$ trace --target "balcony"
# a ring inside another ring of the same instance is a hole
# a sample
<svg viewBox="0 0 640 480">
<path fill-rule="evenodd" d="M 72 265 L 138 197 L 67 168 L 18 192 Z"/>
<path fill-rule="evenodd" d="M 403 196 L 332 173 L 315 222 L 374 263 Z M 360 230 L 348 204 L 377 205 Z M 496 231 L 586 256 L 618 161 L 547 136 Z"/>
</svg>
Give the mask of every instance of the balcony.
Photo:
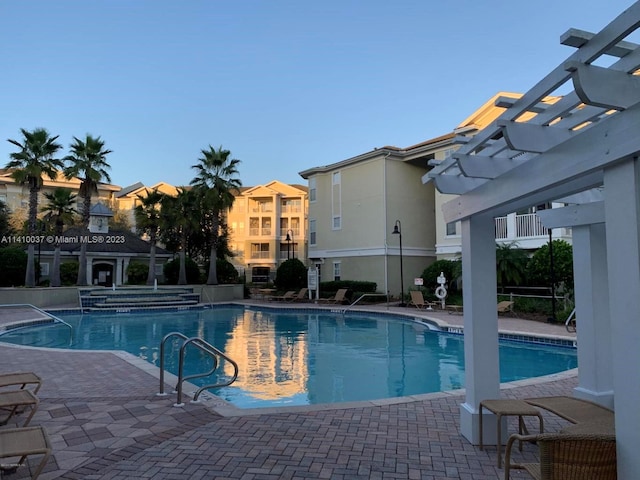
<svg viewBox="0 0 640 480">
<path fill-rule="evenodd" d="M 268 251 L 253 251 L 252 250 L 250 259 L 267 259 L 271 258 L 270 252 Z"/>
<path fill-rule="evenodd" d="M 280 236 L 285 237 L 288 235 L 286 234 L 293 232 L 294 239 L 300 236 L 300 229 L 298 228 L 280 228 Z"/>
<path fill-rule="evenodd" d="M 537 237 L 544 237 L 548 236 L 548 230 L 545 228 L 537 215 L 534 213 L 532 214 L 512 214 L 505 217 L 499 217 L 495 218 L 495 236 L 496 240 L 502 240 L 513 241 L 521 239 L 527 239 Z"/>
</svg>

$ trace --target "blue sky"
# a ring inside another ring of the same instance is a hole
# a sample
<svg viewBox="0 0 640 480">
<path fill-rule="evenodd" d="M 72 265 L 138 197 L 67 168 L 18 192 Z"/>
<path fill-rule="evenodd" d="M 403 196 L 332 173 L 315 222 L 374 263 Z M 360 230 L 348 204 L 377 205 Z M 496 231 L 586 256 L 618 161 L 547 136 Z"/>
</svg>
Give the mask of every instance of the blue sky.
<svg viewBox="0 0 640 480">
<path fill-rule="evenodd" d="M 597 32 L 634 2 L 630 0 L 462 0 L 455 2 L 428 0 L 225 1 L 211 0 L 1 0 L 0 13 L 0 166 L 4 166 L 14 148 L 5 139 L 20 139 L 20 128 L 46 127 L 67 148 L 73 136 L 82 137 L 87 133 L 101 136 L 113 153 L 109 157 L 112 182 L 123 187 L 140 181 L 149 186 L 163 180 L 175 185 L 187 185 L 195 173 L 191 168 L 203 148 L 224 146 L 240 161 L 240 178 L 247 187 L 276 179 L 289 183 L 306 183 L 297 172 L 313 167 L 333 163 L 387 145 L 405 147 L 449 132 L 498 91 L 525 92 L 574 51 L 558 43 L 560 35 L 571 27 Z"/>
</svg>

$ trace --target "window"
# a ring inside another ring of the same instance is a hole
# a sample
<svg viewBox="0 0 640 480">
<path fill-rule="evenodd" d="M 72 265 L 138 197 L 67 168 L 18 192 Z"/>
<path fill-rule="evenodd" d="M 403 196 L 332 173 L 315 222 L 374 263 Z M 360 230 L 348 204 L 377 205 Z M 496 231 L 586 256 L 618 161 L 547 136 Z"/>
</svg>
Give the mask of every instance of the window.
<svg viewBox="0 0 640 480">
<path fill-rule="evenodd" d="M 449 236 L 453 236 L 457 235 L 457 222 L 451 222 L 446 224 L 446 235 Z"/>
<path fill-rule="evenodd" d="M 316 200 L 316 189 L 317 191 L 316 183 L 316 179 L 316 177 L 309 178 L 309 201 L 311 202 L 315 202 Z"/>
<path fill-rule="evenodd" d="M 341 262 L 337 261 L 333 263 L 333 276 L 334 281 L 340 281 L 341 277 Z"/>
<path fill-rule="evenodd" d="M 164 265 L 156 262 L 154 272 L 156 276 L 161 276 L 164 274 L 164 270 L 163 269 Z"/>
<path fill-rule="evenodd" d="M 43 276 L 49 276 L 50 273 L 48 272 L 50 271 L 49 267 L 49 263 L 45 262 L 41 263 L 40 264 L 40 274 Z"/>
<path fill-rule="evenodd" d="M 340 172 L 336 172 L 332 174 L 332 229 L 337 230 L 341 229 L 341 176 Z"/>
<path fill-rule="evenodd" d="M 309 220 L 309 239 L 310 245 L 316 245 L 316 220 Z"/>
</svg>

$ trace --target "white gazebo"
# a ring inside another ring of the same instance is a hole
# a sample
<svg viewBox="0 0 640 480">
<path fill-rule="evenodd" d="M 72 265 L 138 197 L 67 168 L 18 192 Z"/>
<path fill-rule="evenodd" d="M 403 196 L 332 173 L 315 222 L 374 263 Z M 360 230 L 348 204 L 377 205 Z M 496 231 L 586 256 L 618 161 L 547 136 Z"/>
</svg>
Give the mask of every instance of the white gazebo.
<svg viewBox="0 0 640 480">
<path fill-rule="evenodd" d="M 538 213 L 547 228 L 572 227 L 578 331 L 579 385 L 573 394 L 615 408 L 619 479 L 639 478 L 640 458 L 635 449 L 640 443 L 640 163 L 640 76 L 634 75 L 640 67 L 640 48 L 625 39 L 640 26 L 640 2 L 636 2 L 597 34 L 571 29 L 560 38 L 563 44 L 577 48 L 567 60 L 553 70 L 519 100 L 501 99 L 497 103 L 507 109 L 501 117 L 472 138 L 459 137 L 460 149 L 425 176 L 423 182 L 433 181 L 440 192 L 460 195 L 442 207 L 446 222 L 462 221 L 466 398 L 461 407 L 461 433 L 474 444 L 478 442 L 478 407 L 481 400 L 500 397 L 496 295 L 494 218 L 520 209 L 548 202 L 561 202 L 568 206 Z M 561 97 L 550 102 L 550 95 Z"/>
</svg>

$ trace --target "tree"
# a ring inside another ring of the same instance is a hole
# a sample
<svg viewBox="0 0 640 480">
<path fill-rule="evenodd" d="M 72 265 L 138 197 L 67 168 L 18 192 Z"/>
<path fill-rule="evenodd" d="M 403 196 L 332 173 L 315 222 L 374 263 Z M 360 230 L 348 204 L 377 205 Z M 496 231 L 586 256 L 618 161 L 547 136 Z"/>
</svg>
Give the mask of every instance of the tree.
<svg viewBox="0 0 640 480">
<path fill-rule="evenodd" d="M 513 242 L 508 244 L 496 244 L 496 264 L 497 284 L 504 292 L 504 287 L 509 284 L 515 285 L 519 285 L 524 281 L 527 264 L 529 258 L 527 254 L 524 250 L 517 248 L 517 243 Z"/>
<path fill-rule="evenodd" d="M 437 279 L 441 273 L 443 273 L 448 283 L 447 288 L 450 293 L 458 291 L 458 281 L 461 276 L 461 262 L 459 261 L 448 260 L 442 259 L 434 262 L 424 270 L 421 276 L 423 280 L 424 287 L 430 292 L 435 292 L 435 290 L 439 285 Z"/>
<path fill-rule="evenodd" d="M 13 231 L 12 227 L 10 223 L 10 218 L 9 211 L 5 203 L 0 200 L 0 235 L 4 236 L 5 235 L 10 235 Z M 0 247 L 2 247 L 2 244 L 0 244 Z"/>
<path fill-rule="evenodd" d="M 274 283 L 281 290 L 286 290 L 302 288 L 307 284 L 307 268 L 298 258 L 293 258 L 283 262 L 277 269 L 276 276 Z"/>
<path fill-rule="evenodd" d="M 59 187 L 52 192 L 48 192 L 44 194 L 48 202 L 42 209 L 45 214 L 45 220 L 54 224 L 55 241 L 53 266 L 50 281 L 50 287 L 61 287 L 60 268 L 60 244 L 59 239 L 63 232 L 64 224 L 72 224 L 74 216 L 77 212 L 74 206 L 76 196 L 70 189 Z"/>
<path fill-rule="evenodd" d="M 65 177 L 69 179 L 76 177 L 81 180 L 79 195 L 82 200 L 82 225 L 84 229 L 88 229 L 90 216 L 91 198 L 98 190 L 98 184 L 103 181 L 111 182 L 110 176 L 107 171 L 110 167 L 105 157 L 113 151 L 105 149 L 105 144 L 100 137 L 94 137 L 87 133 L 84 141 L 73 136 L 73 142 L 70 146 L 71 154 L 63 158 L 71 164 L 65 168 Z M 87 285 L 87 267 L 86 262 L 87 242 L 81 244 L 77 285 Z"/>
<path fill-rule="evenodd" d="M 156 189 L 151 191 L 145 189 L 147 196 L 136 195 L 141 204 L 136 205 L 134 212 L 136 223 L 136 227 L 139 234 L 145 234 L 149 236 L 150 248 L 150 254 L 148 272 L 146 282 L 147 285 L 154 285 L 155 280 L 156 247 L 158 231 L 160 223 L 160 205 L 165 195 Z"/>
<path fill-rule="evenodd" d="M 25 277 L 25 271 L 27 266 L 28 256 L 21 247 L 14 246 L 8 246 L 0 249 L 0 271 L 3 273 L 0 276 L 0 287 L 11 287 L 21 285 Z"/>
<path fill-rule="evenodd" d="M 201 150 L 202 157 L 198 159 L 198 164 L 191 166 L 198 172 L 191 183 L 203 197 L 206 208 L 211 214 L 212 222 L 210 234 L 211 247 L 209 256 L 210 260 L 218 258 L 218 253 L 220 234 L 220 226 L 223 221 L 222 216 L 233 204 L 235 198 L 234 194 L 238 193 L 242 185 L 240 180 L 237 176 L 240 160 L 231 158 L 231 152 L 220 147 L 216 150 L 210 144 L 208 150 Z M 207 281 L 208 286 L 218 284 L 216 265 L 216 261 L 211 261 Z"/>
<path fill-rule="evenodd" d="M 160 224 L 162 229 L 161 232 L 161 238 L 167 249 L 173 252 L 179 251 L 180 261 L 179 273 L 178 277 L 177 284 L 182 285 L 187 284 L 187 266 L 186 257 L 188 238 L 190 232 L 198 226 L 197 215 L 193 216 L 198 204 L 196 196 L 192 190 L 188 190 L 184 188 L 178 188 L 177 196 L 174 197 L 165 195 L 161 202 Z"/>
<path fill-rule="evenodd" d="M 6 164 L 6 168 L 11 171 L 11 175 L 17 183 L 29 186 L 28 237 L 35 237 L 37 233 L 38 195 L 43 183 L 43 174 L 52 180 L 57 177 L 58 169 L 63 169 L 63 162 L 55 157 L 56 153 L 63 147 L 56 141 L 59 136 L 51 136 L 46 129 L 37 128 L 32 131 L 20 129 L 23 137 L 22 142 L 8 138 L 8 142 L 19 148 L 21 150 L 10 154 L 11 161 Z M 34 242 L 28 242 L 27 265 L 25 276 L 25 286 L 30 287 L 35 287 L 35 246 Z"/>
</svg>

